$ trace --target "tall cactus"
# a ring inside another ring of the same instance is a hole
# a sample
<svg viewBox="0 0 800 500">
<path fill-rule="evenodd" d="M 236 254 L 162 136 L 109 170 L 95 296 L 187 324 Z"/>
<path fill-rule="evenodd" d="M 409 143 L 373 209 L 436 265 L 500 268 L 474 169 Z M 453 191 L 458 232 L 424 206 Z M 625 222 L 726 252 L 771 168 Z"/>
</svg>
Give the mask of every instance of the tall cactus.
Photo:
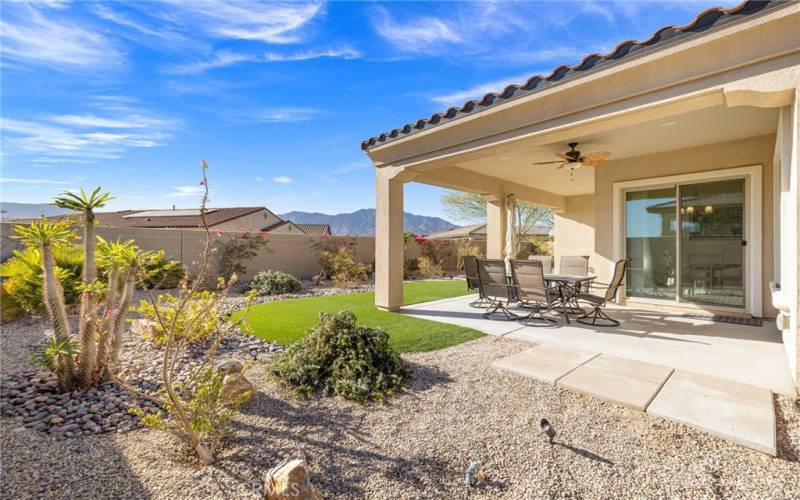
<svg viewBox="0 0 800 500">
<path fill-rule="evenodd" d="M 83 216 L 84 228 L 83 242 L 84 260 L 82 271 L 82 279 L 85 285 L 91 286 L 96 278 L 95 253 L 95 228 L 96 222 L 94 210 L 103 207 L 109 201 L 113 199 L 109 193 L 101 193 L 101 188 L 97 187 L 89 196 L 82 188 L 79 195 L 73 192 L 65 192 L 54 200 L 54 204 L 59 207 L 80 212 Z M 82 346 L 78 367 L 78 375 L 83 385 L 91 385 L 97 368 L 96 362 L 98 350 L 98 333 L 96 329 L 97 302 L 95 294 L 89 293 L 82 294 L 79 324 L 79 334 Z"/>
</svg>

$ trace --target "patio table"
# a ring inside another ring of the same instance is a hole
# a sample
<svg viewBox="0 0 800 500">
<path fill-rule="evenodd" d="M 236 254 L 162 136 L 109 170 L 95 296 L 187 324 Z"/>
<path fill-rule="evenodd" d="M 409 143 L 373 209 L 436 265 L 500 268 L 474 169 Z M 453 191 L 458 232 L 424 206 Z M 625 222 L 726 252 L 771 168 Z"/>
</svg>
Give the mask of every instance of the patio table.
<svg viewBox="0 0 800 500">
<path fill-rule="evenodd" d="M 596 276 L 588 275 L 545 274 L 544 279 L 549 284 L 553 284 L 558 288 L 561 305 L 559 307 L 563 313 L 567 323 L 570 324 L 569 314 L 583 314 L 584 312 L 577 303 L 575 297 L 578 289 L 585 283 L 589 283 L 597 278 Z"/>
</svg>

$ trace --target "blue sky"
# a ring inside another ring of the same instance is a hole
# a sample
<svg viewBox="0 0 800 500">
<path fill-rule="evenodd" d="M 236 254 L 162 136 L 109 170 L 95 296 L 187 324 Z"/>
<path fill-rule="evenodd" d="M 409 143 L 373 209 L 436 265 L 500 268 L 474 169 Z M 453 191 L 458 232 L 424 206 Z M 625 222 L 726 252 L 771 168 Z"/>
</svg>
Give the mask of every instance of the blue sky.
<svg viewBox="0 0 800 500">
<path fill-rule="evenodd" d="M 186 0 L 121 2 L 49 1 L 2 3 L 2 123 L 2 200 L 45 203 L 61 190 L 100 185 L 117 197 L 111 209 L 190 207 L 198 205 L 199 159 L 209 161 L 213 206 L 264 205 L 279 213 L 294 210 L 338 213 L 374 206 L 374 173 L 360 147 L 361 140 L 537 74 L 546 73 L 560 64 L 575 64 L 591 52 L 607 53 L 624 39 L 644 39 L 665 24 L 685 24 L 703 9 L 719 4 L 729 6 L 738 2 L 391 2 L 272 3 Z M 438 189 L 412 184 L 406 186 L 406 211 L 429 215 L 442 215 Z"/>
</svg>

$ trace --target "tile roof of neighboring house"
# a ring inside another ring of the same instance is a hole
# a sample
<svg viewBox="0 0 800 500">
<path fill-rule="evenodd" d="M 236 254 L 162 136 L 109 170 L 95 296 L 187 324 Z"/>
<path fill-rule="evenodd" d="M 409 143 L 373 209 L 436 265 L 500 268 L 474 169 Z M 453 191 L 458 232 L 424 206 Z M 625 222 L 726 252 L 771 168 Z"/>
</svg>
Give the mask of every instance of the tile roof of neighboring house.
<svg viewBox="0 0 800 500">
<path fill-rule="evenodd" d="M 150 210 L 126 210 L 114 212 L 99 212 L 95 214 L 99 226 L 156 228 L 196 228 L 201 226 L 201 220 L 199 215 L 181 215 L 177 216 L 161 215 L 153 215 L 139 218 L 135 214 L 150 212 Z M 231 207 L 229 208 L 209 209 L 205 217 L 207 225 L 211 227 L 234 219 L 266 209 L 262 207 Z M 48 218 L 52 220 L 59 220 L 77 216 L 76 213 L 52 217 Z M 25 218 L 12 221 L 13 222 L 25 222 L 38 219 Z M 169 210 L 157 211 L 162 214 L 170 211 Z"/>
<path fill-rule="evenodd" d="M 758 13 L 769 7 L 788 3 L 780 0 L 767 0 L 757 1 L 749 0 L 729 9 L 718 7 L 708 9 L 697 15 L 693 21 L 684 26 L 667 25 L 659 29 L 648 39 L 641 42 L 630 40 L 621 43 L 607 55 L 591 54 L 584 58 L 579 64 L 572 66 L 563 65 L 556 68 L 547 76 L 533 76 L 521 85 L 509 85 L 501 93 L 489 93 L 478 100 L 469 100 L 460 107 L 451 107 L 443 113 L 436 113 L 426 119 L 420 119 L 413 123 L 363 141 L 361 145 L 362 150 L 367 150 L 459 118 L 477 113 L 494 106 L 520 98 L 601 69 L 623 60 L 647 53 L 657 48 L 678 42 L 690 37 Z"/>
<path fill-rule="evenodd" d="M 482 238 L 486 237 L 487 232 L 485 223 L 454 228 L 449 230 L 436 233 L 427 236 L 428 239 L 457 239 L 471 237 L 478 237 Z M 552 231 L 552 228 L 547 226 L 535 226 L 531 235 L 550 235 Z"/>
<path fill-rule="evenodd" d="M 305 233 L 312 236 L 331 236 L 331 229 L 329 224 L 294 224 L 299 228 Z"/>
</svg>

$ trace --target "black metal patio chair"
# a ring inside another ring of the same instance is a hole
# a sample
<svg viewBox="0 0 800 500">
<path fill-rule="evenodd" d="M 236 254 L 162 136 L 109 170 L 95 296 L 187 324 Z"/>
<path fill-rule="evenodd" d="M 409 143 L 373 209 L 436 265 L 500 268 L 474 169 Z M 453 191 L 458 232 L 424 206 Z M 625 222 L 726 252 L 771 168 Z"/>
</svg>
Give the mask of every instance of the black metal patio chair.
<svg viewBox="0 0 800 500">
<path fill-rule="evenodd" d="M 581 293 L 577 294 L 576 298 L 589 303 L 592 308 L 590 311 L 576 319 L 579 323 L 595 326 L 619 326 L 620 322 L 610 317 L 603 309 L 606 307 L 607 303 L 615 298 L 619 288 L 623 283 L 629 259 L 622 259 L 615 263 L 614 270 L 611 281 L 603 295 L 596 295 L 589 293 Z"/>
<path fill-rule="evenodd" d="M 561 298 L 558 290 L 547 286 L 544 276 L 544 271 L 542 262 L 535 260 L 522 261 L 518 260 L 511 260 L 512 280 L 516 297 L 521 307 L 531 308 L 531 312 L 526 316 L 520 318 L 520 322 L 528 326 L 554 326 L 557 322 L 554 318 L 545 317 L 544 312 L 551 313 L 553 304 Z"/>
<path fill-rule="evenodd" d="M 505 263 L 503 260 L 478 260 L 477 262 L 481 294 L 490 302 L 489 309 L 481 315 L 485 318 L 489 318 L 493 315 L 501 312 L 505 320 L 516 320 L 520 317 L 508 309 L 508 307 L 514 299 L 513 287 L 509 285 L 507 278 Z"/>
</svg>

